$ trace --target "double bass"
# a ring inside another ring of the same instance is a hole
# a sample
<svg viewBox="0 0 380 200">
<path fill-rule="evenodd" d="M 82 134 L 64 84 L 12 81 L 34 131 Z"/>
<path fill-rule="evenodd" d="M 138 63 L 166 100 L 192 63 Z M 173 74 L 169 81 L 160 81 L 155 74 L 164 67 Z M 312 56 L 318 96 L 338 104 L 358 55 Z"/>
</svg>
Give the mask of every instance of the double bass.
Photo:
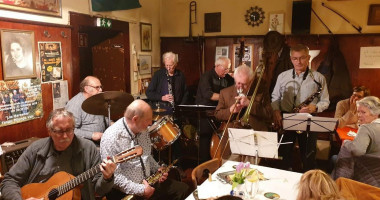
<svg viewBox="0 0 380 200">
<path fill-rule="evenodd" d="M 252 107 L 257 94 L 258 89 L 264 73 L 265 71 L 265 66 L 260 59 L 260 63 L 253 74 L 258 74 L 258 79 L 255 87 L 253 92 L 251 91 L 252 87 L 253 81 L 252 81 L 250 86 L 246 95 L 251 95 L 250 102 L 244 114 L 240 120 L 239 118 L 241 110 L 236 116 L 236 119 L 234 120 L 234 113 L 231 113 L 227 122 L 222 124 L 218 130 L 214 133 L 213 133 L 210 146 L 210 153 L 212 158 L 217 158 L 221 159 L 225 152 L 228 146 L 228 141 L 227 128 L 244 128 L 249 129 L 252 127 L 249 123 L 249 120 Z M 233 106 L 236 107 L 239 100 L 236 100 Z M 239 95 L 239 90 L 238 93 Z"/>
</svg>

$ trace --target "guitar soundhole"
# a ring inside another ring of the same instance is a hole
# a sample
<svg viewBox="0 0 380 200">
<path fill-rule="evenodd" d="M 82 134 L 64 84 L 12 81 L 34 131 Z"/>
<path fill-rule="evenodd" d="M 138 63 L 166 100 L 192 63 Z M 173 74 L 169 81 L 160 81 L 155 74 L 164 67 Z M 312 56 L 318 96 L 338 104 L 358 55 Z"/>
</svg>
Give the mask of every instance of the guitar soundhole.
<svg viewBox="0 0 380 200">
<path fill-rule="evenodd" d="M 49 200 L 54 200 L 58 197 L 59 191 L 55 188 L 56 189 L 52 189 L 49 193 L 48 196 Z"/>
</svg>

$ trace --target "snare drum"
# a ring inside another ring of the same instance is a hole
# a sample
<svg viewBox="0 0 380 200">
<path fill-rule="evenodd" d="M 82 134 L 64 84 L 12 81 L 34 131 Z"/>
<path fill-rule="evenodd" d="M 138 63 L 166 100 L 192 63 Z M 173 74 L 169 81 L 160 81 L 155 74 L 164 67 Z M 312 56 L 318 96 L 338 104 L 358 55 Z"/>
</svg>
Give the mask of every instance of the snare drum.
<svg viewBox="0 0 380 200">
<path fill-rule="evenodd" d="M 181 134 L 181 132 L 178 126 L 172 122 L 172 121 L 168 116 L 164 116 L 164 117 L 160 119 L 151 126 L 148 130 L 148 131 L 150 135 L 151 142 L 153 143 L 153 147 L 159 151 L 164 149 L 168 146 L 175 142 Z"/>
</svg>

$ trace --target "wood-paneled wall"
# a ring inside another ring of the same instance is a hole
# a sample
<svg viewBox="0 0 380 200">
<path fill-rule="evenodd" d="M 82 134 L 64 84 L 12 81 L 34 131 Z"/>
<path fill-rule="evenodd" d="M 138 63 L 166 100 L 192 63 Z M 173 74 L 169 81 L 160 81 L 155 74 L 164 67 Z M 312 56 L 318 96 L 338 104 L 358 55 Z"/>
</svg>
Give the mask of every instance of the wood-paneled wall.
<svg viewBox="0 0 380 200">
<path fill-rule="evenodd" d="M 377 84 L 378 77 L 380 76 L 380 69 L 359 69 L 360 53 L 360 47 L 376 46 L 380 46 L 380 34 L 357 34 L 353 35 L 335 35 L 335 40 L 337 40 L 341 51 L 345 58 L 350 75 L 350 78 L 353 86 L 364 85 L 370 89 L 372 95 L 380 97 L 380 88 Z M 201 52 L 199 52 L 198 43 L 190 43 L 192 46 L 185 42 L 185 38 L 161 38 L 161 48 L 162 52 L 168 51 L 172 51 L 179 54 L 179 63 L 178 68 L 184 72 L 187 80 L 187 84 L 196 88 L 200 77 L 199 69 L 202 64 L 197 62 L 201 57 Z M 230 46 L 230 50 L 229 54 L 231 59 L 233 54 L 232 49 L 233 44 L 239 44 L 239 39 L 242 37 L 234 36 L 227 36 L 223 37 L 208 37 L 204 38 L 204 59 L 205 71 L 213 68 L 215 59 L 215 46 Z M 331 35 L 290 35 L 285 36 L 286 42 L 289 46 L 299 43 L 302 43 L 309 46 L 310 50 L 321 50 L 321 53 L 326 52 L 329 46 L 329 40 L 331 40 Z M 254 53 L 253 58 L 254 62 L 254 66 L 258 66 L 258 49 L 263 46 L 263 42 L 264 36 L 244 36 L 246 44 L 254 44 Z M 312 67 L 318 63 L 313 62 Z"/>
<path fill-rule="evenodd" d="M 10 29 L 34 31 L 35 55 L 36 62 L 39 62 L 38 47 L 37 42 L 42 41 L 57 41 L 61 42 L 62 52 L 63 79 L 68 81 L 68 86 L 69 94 L 71 97 L 72 85 L 72 78 L 73 72 L 71 66 L 71 28 L 67 26 L 58 25 L 26 21 L 14 20 L 0 18 L 0 25 L 1 29 Z M 13 125 L 2 127 L 0 127 L 0 143 L 8 141 L 16 141 L 32 137 L 46 137 L 48 134 L 45 126 L 46 120 L 53 107 L 52 84 L 48 83 L 41 84 L 43 109 L 44 113 L 43 117 L 41 118 Z M 0 80 L 3 80 L 2 71 L 2 62 L 0 59 Z M 40 69 L 38 69 L 38 65 L 36 65 L 37 76 L 40 77 Z M 44 36 L 44 31 L 49 31 L 50 37 Z M 64 31 L 65 37 L 60 34 Z"/>
</svg>

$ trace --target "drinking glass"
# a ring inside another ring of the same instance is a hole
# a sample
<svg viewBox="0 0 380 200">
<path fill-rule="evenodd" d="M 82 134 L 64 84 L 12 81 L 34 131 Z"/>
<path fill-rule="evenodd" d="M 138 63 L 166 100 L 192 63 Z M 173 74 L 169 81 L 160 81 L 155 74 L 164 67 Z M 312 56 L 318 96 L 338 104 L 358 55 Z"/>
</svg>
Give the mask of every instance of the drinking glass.
<svg viewBox="0 0 380 200">
<path fill-rule="evenodd" d="M 253 174 L 250 174 L 252 175 L 246 177 L 245 181 L 246 197 L 248 199 L 253 199 L 256 195 L 259 189 L 259 175 L 257 170 L 254 170 Z"/>
</svg>

